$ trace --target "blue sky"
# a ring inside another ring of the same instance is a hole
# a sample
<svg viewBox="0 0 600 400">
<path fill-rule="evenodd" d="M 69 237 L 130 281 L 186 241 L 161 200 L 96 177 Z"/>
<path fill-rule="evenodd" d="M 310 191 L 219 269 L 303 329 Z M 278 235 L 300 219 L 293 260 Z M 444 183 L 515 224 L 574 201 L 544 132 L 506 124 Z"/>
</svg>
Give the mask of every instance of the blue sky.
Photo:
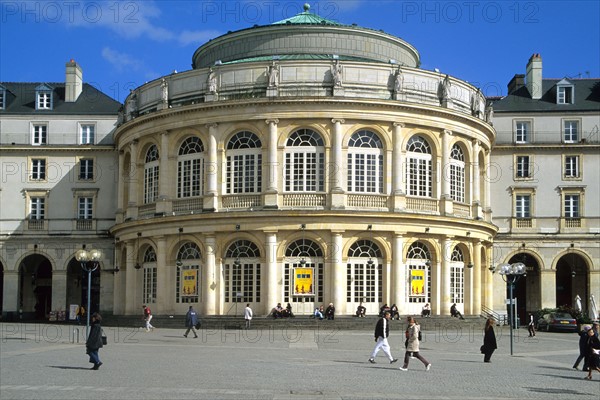
<svg viewBox="0 0 600 400">
<path fill-rule="evenodd" d="M 192 53 L 206 41 L 231 31 L 281 20 L 303 11 L 304 1 L 280 0 L 168 1 L 70 1 L 14 1 L 0 0 L 0 81 L 64 82 L 65 63 L 73 58 L 83 67 L 84 81 L 94 85 L 110 96 L 122 101 L 132 88 L 176 70 L 181 72 L 190 69 Z M 543 60 L 543 77 L 548 78 L 577 77 L 600 77 L 600 1 L 488 1 L 468 0 L 446 1 L 405 1 L 329 0 L 310 2 L 312 12 L 341 23 L 381 30 L 406 40 L 421 53 L 422 68 L 439 70 L 475 84 L 488 96 L 505 94 L 508 81 L 517 73 L 525 73 L 525 66 L 531 54 L 540 53 Z"/>
</svg>

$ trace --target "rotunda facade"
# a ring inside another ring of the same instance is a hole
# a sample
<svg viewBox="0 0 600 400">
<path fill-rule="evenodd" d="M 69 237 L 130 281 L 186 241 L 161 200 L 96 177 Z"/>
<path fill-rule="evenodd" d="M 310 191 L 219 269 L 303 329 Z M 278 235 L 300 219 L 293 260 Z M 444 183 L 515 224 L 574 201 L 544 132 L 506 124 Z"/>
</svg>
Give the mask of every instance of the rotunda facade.
<svg viewBox="0 0 600 400">
<path fill-rule="evenodd" d="M 277 303 L 290 304 L 297 315 L 309 314 L 321 304 L 335 303 L 337 314 L 352 315 L 361 302 L 372 315 L 385 303 L 397 305 L 401 314 L 418 314 L 425 303 L 430 303 L 434 314 L 446 315 L 454 302 L 465 314 L 479 314 L 484 306 L 492 305 L 491 250 L 497 228 L 491 223 L 490 194 L 490 150 L 496 133 L 486 117 L 485 100 L 478 88 L 451 76 L 421 69 L 419 53 L 409 43 L 383 32 L 329 21 L 306 11 L 279 23 L 229 33 L 204 44 L 193 55 L 193 70 L 166 76 L 134 89 L 127 99 L 114 140 L 119 151 L 118 213 L 112 233 L 117 239 L 117 262 L 122 272 L 115 277 L 114 314 L 138 314 L 142 304 L 148 304 L 155 313 L 183 313 L 193 304 L 204 315 L 233 315 L 238 303 L 249 304 L 258 314 L 267 314 Z"/>
</svg>

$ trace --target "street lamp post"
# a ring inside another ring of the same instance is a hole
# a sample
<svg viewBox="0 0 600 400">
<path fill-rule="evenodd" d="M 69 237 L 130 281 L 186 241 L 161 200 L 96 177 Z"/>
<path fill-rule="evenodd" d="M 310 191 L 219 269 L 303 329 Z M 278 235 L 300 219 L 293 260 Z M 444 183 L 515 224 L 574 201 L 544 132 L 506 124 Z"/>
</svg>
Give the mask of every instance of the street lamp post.
<svg viewBox="0 0 600 400">
<path fill-rule="evenodd" d="M 514 284 L 526 273 L 526 265 L 520 262 L 512 264 L 501 264 L 499 267 L 499 273 L 508 285 L 509 289 L 509 309 L 510 331 L 510 354 L 513 355 L 513 329 L 516 325 L 516 313 L 513 307 L 514 300 L 513 295 Z"/>
<path fill-rule="evenodd" d="M 86 328 L 86 340 L 89 334 L 90 316 L 91 290 L 91 278 L 92 272 L 96 270 L 99 265 L 99 261 L 102 255 L 101 251 L 96 249 L 87 250 L 83 249 L 77 251 L 75 257 L 80 262 L 82 269 L 88 273 L 87 299 Z"/>
</svg>

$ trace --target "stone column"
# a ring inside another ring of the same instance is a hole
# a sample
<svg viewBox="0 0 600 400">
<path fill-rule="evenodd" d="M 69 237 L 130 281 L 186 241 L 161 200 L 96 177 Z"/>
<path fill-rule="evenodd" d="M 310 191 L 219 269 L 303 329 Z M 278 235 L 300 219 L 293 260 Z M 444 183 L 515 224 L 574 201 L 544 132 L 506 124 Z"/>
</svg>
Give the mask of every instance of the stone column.
<svg viewBox="0 0 600 400">
<path fill-rule="evenodd" d="M 486 221 L 491 222 L 491 205 L 490 201 L 491 191 L 491 180 L 489 176 L 485 179 L 484 194 L 484 205 L 483 205 L 486 216 L 485 219 Z M 484 158 L 485 160 L 486 171 L 491 171 L 490 160 L 490 155 L 488 151 Z"/>
<path fill-rule="evenodd" d="M 340 314 L 345 314 L 347 306 L 346 297 L 346 271 L 342 262 L 342 253 L 341 253 L 343 245 L 342 235 L 343 231 L 332 230 L 332 240 L 330 252 L 330 264 L 333 271 L 332 278 L 332 285 L 330 285 L 333 291 L 333 303 Z"/>
<path fill-rule="evenodd" d="M 405 193 L 403 185 L 403 176 L 404 170 L 402 152 L 402 130 L 406 125 L 403 123 L 395 122 L 393 125 L 393 141 L 392 176 L 392 189 L 393 207 L 394 211 L 403 211 L 406 207 L 406 202 Z"/>
<path fill-rule="evenodd" d="M 124 163 L 125 157 L 125 153 L 121 150 L 118 154 L 118 170 L 116 171 L 115 178 L 118 182 L 117 191 L 117 207 L 118 211 L 123 211 L 127 205 L 124 202 L 125 194 L 124 190 L 125 188 L 124 175 L 125 167 Z"/>
<path fill-rule="evenodd" d="M 126 217 L 131 218 L 137 218 L 137 207 L 139 203 L 138 198 L 139 186 L 138 184 L 140 172 L 139 171 L 139 166 L 137 161 L 138 157 L 138 140 L 133 140 L 130 144 L 130 161 L 129 172 L 128 177 L 124 178 L 129 180 L 129 192 Z"/>
<path fill-rule="evenodd" d="M 217 134 L 218 124 L 214 123 L 212 124 L 206 124 L 209 130 L 208 145 L 208 161 L 205 168 L 207 187 L 206 194 L 204 198 L 204 209 L 210 211 L 216 211 L 218 207 L 218 199 L 217 176 L 218 169 L 217 160 L 217 142 L 216 138 Z"/>
<path fill-rule="evenodd" d="M 126 281 L 125 276 L 127 272 L 125 259 L 121 259 L 122 253 L 119 240 L 117 237 L 115 244 L 115 248 L 116 256 L 114 262 L 115 266 L 119 266 L 121 272 L 115 273 L 113 279 L 114 283 L 113 290 L 113 314 L 120 315 L 125 313 L 125 299 L 126 287 L 125 285 Z"/>
<path fill-rule="evenodd" d="M 474 217 L 482 217 L 481 200 L 481 190 L 480 169 L 479 162 L 480 142 L 477 140 L 472 140 L 473 146 L 472 178 L 472 212 Z"/>
<path fill-rule="evenodd" d="M 483 279 L 485 290 L 484 292 L 485 296 L 485 306 L 493 310 L 494 308 L 494 297 L 493 293 L 494 287 L 494 274 L 490 273 L 485 273 L 485 279 Z M 486 259 L 493 263 L 492 252 L 492 248 L 491 244 L 485 246 L 486 255 Z M 505 294 L 505 289 L 503 289 L 503 290 Z"/>
<path fill-rule="evenodd" d="M 556 271 L 547 269 L 542 269 L 540 273 L 541 299 L 541 308 L 552 308 L 556 307 Z"/>
<path fill-rule="evenodd" d="M 170 188 L 173 182 L 176 182 L 176 178 L 171 175 L 171 167 L 170 169 L 171 162 L 169 159 L 169 131 L 163 131 L 160 135 L 161 142 L 159 156 L 160 154 L 159 163 L 159 191 L 156 203 L 156 213 L 169 212 L 172 210 L 169 200 L 170 198 L 169 194 L 171 193 Z"/>
<path fill-rule="evenodd" d="M 469 252 L 468 261 L 464 263 L 463 270 L 463 275 L 464 281 L 463 285 L 464 303 L 464 314 L 469 315 L 473 314 L 473 302 L 474 272 L 475 266 L 473 260 L 473 247 L 469 243 Z M 473 266 L 469 269 L 468 265 Z"/>
<path fill-rule="evenodd" d="M 345 187 L 344 183 L 345 181 L 343 171 L 345 170 L 344 165 L 344 161 L 342 158 L 342 129 L 341 125 L 345 122 L 343 119 L 334 119 L 330 120 L 333 124 L 333 141 L 330 155 L 331 159 L 327 173 L 330 179 L 329 188 L 331 195 L 331 209 L 341 209 L 345 208 Z"/>
<path fill-rule="evenodd" d="M 453 212 L 453 201 L 450 194 L 450 186 L 451 181 L 450 176 L 450 137 L 453 133 L 449 130 L 443 130 L 441 134 L 442 142 L 441 178 L 441 203 L 440 205 L 442 213 L 446 215 L 451 215 Z"/>
<path fill-rule="evenodd" d="M 481 307 L 482 285 L 482 274 L 486 271 L 485 267 L 482 263 L 481 257 L 482 245 L 481 241 L 477 241 L 474 243 L 473 256 L 473 261 L 474 265 L 473 272 L 473 307 L 472 314 L 477 315 L 481 315 Z"/>
<path fill-rule="evenodd" d="M 67 270 L 56 270 L 52 272 L 52 298 L 51 311 L 67 311 L 66 301 L 67 275 Z"/>
<path fill-rule="evenodd" d="M 267 178 L 266 180 L 267 184 L 264 202 L 264 207 L 267 209 L 275 209 L 279 208 L 278 197 L 279 170 L 278 155 L 278 119 L 267 119 L 266 122 L 268 126 L 268 158 L 263 173 Z"/>
<path fill-rule="evenodd" d="M 394 303 L 398 306 L 400 314 L 404 314 L 408 313 L 407 307 L 406 276 L 406 267 L 403 261 L 404 257 L 403 250 L 404 242 L 402 234 L 396 233 L 395 232 L 393 240 L 392 261 L 392 268 L 393 272 L 392 277 L 392 303 Z"/>
<path fill-rule="evenodd" d="M 137 239 L 126 241 L 126 251 L 127 255 L 125 259 L 126 269 L 125 273 L 126 277 L 125 287 L 125 310 L 126 314 L 132 315 L 137 313 L 141 314 L 141 310 L 136 309 L 138 305 L 141 307 L 138 303 L 137 292 L 138 271 L 134 267 L 139 260 L 138 255 L 139 249 L 136 249 Z"/>
<path fill-rule="evenodd" d="M 19 275 L 18 271 L 5 270 L 3 280 L 3 314 L 6 314 L 8 312 L 13 312 L 14 320 L 18 319 L 18 312 L 19 306 L 18 301 Z"/>
<path fill-rule="evenodd" d="M 450 291 L 450 266 L 452 250 L 452 238 L 447 236 L 443 239 L 441 251 L 442 251 L 441 268 L 441 294 L 440 315 L 449 315 L 450 313 L 451 300 Z"/>
<path fill-rule="evenodd" d="M 277 241 L 276 232 L 265 232 L 266 236 L 266 274 L 266 279 L 262 282 L 266 282 L 266 304 L 263 302 L 263 312 L 266 314 L 270 312 L 271 308 L 275 306 L 280 301 L 280 294 L 278 282 L 277 250 Z"/>
<path fill-rule="evenodd" d="M 205 273 L 202 277 L 202 289 L 204 304 L 204 315 L 215 315 L 216 309 L 217 278 L 215 272 L 215 256 L 216 240 L 215 236 L 211 234 L 206 236 L 205 240 L 206 248 L 206 260 Z"/>
<path fill-rule="evenodd" d="M 170 303 L 168 293 L 168 288 L 167 284 L 169 267 L 167 265 L 167 245 L 165 236 L 156 237 L 157 245 L 156 253 L 157 259 L 156 263 L 157 267 L 157 290 L 156 297 L 157 311 L 162 312 L 167 311 L 166 306 Z"/>
</svg>

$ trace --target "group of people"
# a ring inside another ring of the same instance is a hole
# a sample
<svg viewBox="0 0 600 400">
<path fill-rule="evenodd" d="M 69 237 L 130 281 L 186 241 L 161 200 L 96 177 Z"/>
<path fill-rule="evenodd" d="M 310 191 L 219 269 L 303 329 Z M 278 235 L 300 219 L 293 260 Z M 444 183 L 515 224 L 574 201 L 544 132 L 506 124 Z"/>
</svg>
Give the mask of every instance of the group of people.
<svg viewBox="0 0 600 400">
<path fill-rule="evenodd" d="M 319 306 L 317 309 L 316 307 L 312 317 L 316 319 L 322 320 L 325 319 L 330 320 L 334 320 L 335 314 L 335 308 L 333 304 L 334 303 L 329 303 L 328 307 L 325 309 L 323 305 Z"/>
<path fill-rule="evenodd" d="M 586 325 L 579 333 L 580 337 L 579 342 L 579 349 L 580 353 L 573 366 L 574 369 L 578 370 L 579 365 L 582 360 L 584 361 L 582 370 L 589 372 L 583 379 L 592 380 L 592 371 L 596 370 L 596 371 L 600 372 L 600 340 L 599 336 L 600 332 L 600 323 L 594 322 L 593 326 Z"/>
<path fill-rule="evenodd" d="M 273 308 L 269 314 L 269 316 L 273 317 L 274 319 L 281 318 L 293 318 L 294 316 L 293 312 L 292 311 L 292 307 L 290 303 L 289 302 L 285 308 L 282 307 L 281 303 L 277 303 L 277 305 Z"/>
</svg>

